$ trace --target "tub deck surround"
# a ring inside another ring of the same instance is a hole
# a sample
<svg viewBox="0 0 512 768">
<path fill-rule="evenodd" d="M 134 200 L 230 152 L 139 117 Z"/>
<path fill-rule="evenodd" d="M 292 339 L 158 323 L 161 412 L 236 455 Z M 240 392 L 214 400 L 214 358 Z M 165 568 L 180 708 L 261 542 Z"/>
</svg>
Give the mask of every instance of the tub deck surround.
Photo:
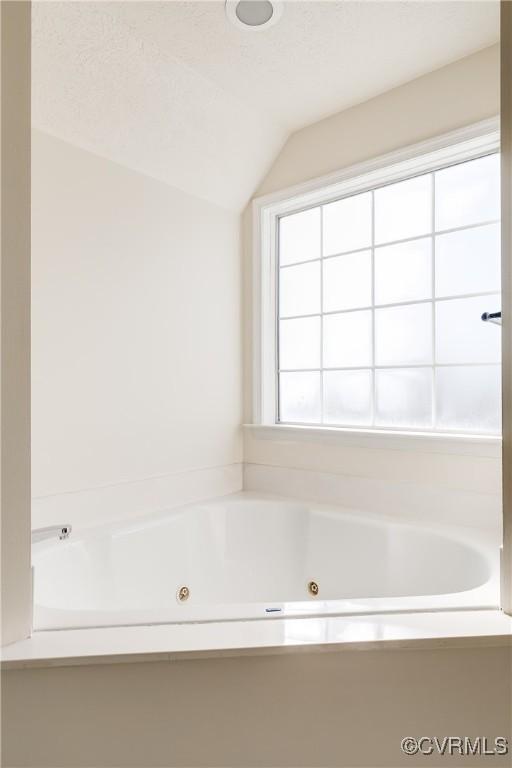
<svg viewBox="0 0 512 768">
<path fill-rule="evenodd" d="M 292 490 L 294 497 L 312 502 L 359 510 L 365 514 L 375 514 L 398 521 L 410 522 L 421 526 L 426 522 L 433 525 L 449 525 L 456 528 L 500 532 L 502 525 L 501 516 L 502 502 L 500 494 L 448 488 L 430 482 L 428 473 L 422 483 L 411 480 L 398 482 L 392 479 L 328 472 L 311 469 L 247 462 L 244 466 L 244 488 L 250 492 L 258 492 L 286 496 Z"/>
<path fill-rule="evenodd" d="M 67 541 L 47 540 L 34 545 L 34 628 L 40 630 L 198 622 L 257 620 L 263 618 L 356 615 L 418 611 L 495 608 L 499 605 L 499 537 L 479 531 L 454 529 L 448 526 L 421 526 L 388 517 L 333 507 L 243 492 L 125 522 L 74 532 Z"/>
<path fill-rule="evenodd" d="M 512 646 L 512 618 L 497 610 L 477 611 L 464 611 L 387 614 L 320 618 L 278 619 L 150 626 L 140 626 L 37 632 L 30 638 L 5 647 L 1 651 L 3 669 L 20 668 L 153 661 L 304 652 L 340 652 L 353 650 L 491 646 Z"/>
<path fill-rule="evenodd" d="M 168 510 L 174 507 L 236 492 L 242 489 L 243 467 L 241 461 L 231 464 L 187 469 L 165 475 L 156 476 L 138 480 L 131 480 L 104 486 L 37 497 L 32 499 L 32 529 L 61 523 L 63 519 L 80 529 L 91 528 L 105 523 L 125 521 L 140 517 L 144 513 L 151 514 L 156 510 Z"/>
<path fill-rule="evenodd" d="M 417 522 L 447 523 L 459 527 L 471 527 L 501 531 L 502 515 L 501 482 L 501 438 L 497 437 L 329 428 L 278 424 L 274 425 L 244 425 L 244 490 L 287 495 L 292 488 L 294 497 L 322 503 L 332 504 Z"/>
</svg>

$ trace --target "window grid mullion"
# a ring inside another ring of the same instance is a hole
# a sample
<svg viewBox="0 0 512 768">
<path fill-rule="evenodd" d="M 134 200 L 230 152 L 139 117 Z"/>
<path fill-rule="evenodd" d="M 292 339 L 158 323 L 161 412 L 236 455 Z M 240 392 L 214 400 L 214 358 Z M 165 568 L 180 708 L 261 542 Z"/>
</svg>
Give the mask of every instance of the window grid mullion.
<svg viewBox="0 0 512 768">
<path fill-rule="evenodd" d="M 448 363 L 437 363 L 437 368 L 484 367 L 493 367 L 502 365 L 498 362 L 478 362 L 464 361 L 466 362 Z M 376 365 L 374 370 L 393 370 L 416 369 L 432 369 L 432 363 L 414 364 L 402 364 Z M 371 371 L 371 365 L 364 366 L 350 366 L 326 367 L 322 369 L 327 372 L 334 371 L 353 371 L 364 370 Z M 319 372 L 321 368 L 285 368 L 279 369 L 279 373 Z"/>
<path fill-rule="evenodd" d="M 292 267 L 319 261 L 323 258 L 327 260 L 337 258 L 341 256 L 360 253 L 370 249 L 371 245 L 360 248 L 328 254 L 312 259 L 306 259 L 279 266 L 283 271 Z M 467 224 L 456 227 L 435 231 L 433 232 L 438 236 L 487 227 L 491 225 L 500 223 L 500 219 L 491 219 L 471 224 Z M 386 241 L 375 245 L 376 249 L 389 247 L 425 239 L 431 236 L 430 231 L 423 234 L 392 241 Z"/>
<path fill-rule="evenodd" d="M 340 314 L 345 314 L 364 311 L 371 311 L 372 305 L 358 307 L 347 309 L 340 309 L 321 312 L 310 313 L 302 315 L 289 315 L 282 316 L 278 319 L 287 320 L 302 319 L 312 317 L 316 317 Z M 473 298 L 479 298 L 485 296 L 500 296 L 500 290 L 493 290 L 474 293 L 469 293 L 457 295 L 452 295 L 435 298 L 435 302 L 441 302 Z M 377 309 L 383 309 L 433 303 L 434 298 L 430 298 L 375 305 Z"/>
</svg>

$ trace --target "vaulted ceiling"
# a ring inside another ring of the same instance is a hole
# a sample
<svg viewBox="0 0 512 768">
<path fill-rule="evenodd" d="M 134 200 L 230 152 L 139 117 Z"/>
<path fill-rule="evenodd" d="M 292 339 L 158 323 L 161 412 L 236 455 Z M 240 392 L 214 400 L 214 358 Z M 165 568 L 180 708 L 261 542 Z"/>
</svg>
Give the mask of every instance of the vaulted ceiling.
<svg viewBox="0 0 512 768">
<path fill-rule="evenodd" d="M 288 137 L 293 131 L 494 43 L 498 38 L 499 4 L 493 0 L 477 2 L 463 0 L 423 1 L 308 0 L 287 2 L 278 25 L 257 33 L 236 28 L 226 18 L 223 0 L 148 2 L 45 2 L 33 2 L 33 122 L 36 127 L 79 146 L 223 206 L 238 209 L 244 205 Z"/>
</svg>

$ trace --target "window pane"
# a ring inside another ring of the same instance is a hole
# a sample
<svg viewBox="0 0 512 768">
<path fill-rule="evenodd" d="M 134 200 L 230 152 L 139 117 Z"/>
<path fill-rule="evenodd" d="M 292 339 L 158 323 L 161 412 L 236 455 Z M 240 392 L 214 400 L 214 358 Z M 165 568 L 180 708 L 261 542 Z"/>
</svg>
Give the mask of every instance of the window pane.
<svg viewBox="0 0 512 768">
<path fill-rule="evenodd" d="M 280 321 L 279 358 L 280 368 L 285 369 L 316 368 L 320 367 L 320 317 L 313 317 Z"/>
<path fill-rule="evenodd" d="M 436 303 L 436 363 L 461 363 L 500 362 L 501 339 L 496 327 L 483 322 L 480 317 L 484 311 L 491 311 L 500 310 L 500 297 L 492 296 L 441 301 Z"/>
<path fill-rule="evenodd" d="M 325 371 L 324 376 L 324 422 L 331 424 L 366 425 L 371 424 L 371 396 L 372 378 L 371 371 L 367 370 L 358 371 Z"/>
<path fill-rule="evenodd" d="M 380 247 L 375 250 L 375 299 L 377 304 L 395 303 L 430 298 L 432 280 L 431 251 L 432 247 L 431 238 L 427 238 L 390 246 Z"/>
<path fill-rule="evenodd" d="M 380 188 L 375 191 L 375 243 L 384 243 L 427 234 L 432 230 L 432 222 L 431 213 L 432 207 L 431 174 L 421 176 Z"/>
<path fill-rule="evenodd" d="M 279 257 L 281 266 L 297 262 L 320 258 L 320 245 L 321 241 L 320 228 L 320 208 L 318 207 L 306 211 L 280 218 L 279 223 Z"/>
<path fill-rule="evenodd" d="M 482 312 L 501 310 L 500 292 L 499 155 L 495 154 L 401 181 L 279 218 L 277 297 L 278 310 L 279 419 L 284 422 L 406 429 L 499 433 L 501 338 L 495 328 L 481 321 Z"/>
<path fill-rule="evenodd" d="M 324 206 L 323 211 L 323 234 L 324 256 L 365 248 L 371 245 L 371 192 L 346 198 Z"/>
<path fill-rule="evenodd" d="M 376 309 L 375 316 L 376 365 L 398 365 L 427 364 L 432 361 L 432 303 L 427 303 L 390 308 Z"/>
<path fill-rule="evenodd" d="M 323 308 L 325 312 L 369 306 L 372 300 L 371 295 L 371 251 L 365 251 L 328 259 L 323 262 Z"/>
<path fill-rule="evenodd" d="M 289 267 L 280 270 L 279 284 L 280 312 L 281 317 L 319 313 L 320 309 L 320 262 Z"/>
<path fill-rule="evenodd" d="M 377 425 L 417 428 L 426 428 L 431 427 L 432 408 L 432 369 L 421 369 L 376 370 L 376 421 Z"/>
<path fill-rule="evenodd" d="M 321 400 L 320 395 L 320 373 L 314 372 L 302 372 L 298 373 L 280 373 L 280 420 L 292 422 L 308 422 L 312 423 L 320 421 Z"/>
<path fill-rule="evenodd" d="M 499 223 L 450 233 L 436 237 L 436 296 L 447 296 L 496 290 L 500 290 L 501 276 L 500 228 Z"/>
<path fill-rule="evenodd" d="M 362 367 L 371 365 L 371 310 L 323 316 L 323 363 L 325 367 Z"/>
<path fill-rule="evenodd" d="M 499 154 L 494 154 L 489 156 L 459 164 L 436 172 L 435 177 L 435 195 L 436 201 L 435 212 L 436 230 L 442 230 L 500 218 L 500 181 Z"/>
<path fill-rule="evenodd" d="M 437 427 L 443 429 L 495 433 L 499 433 L 501 428 L 501 377 L 500 366 L 462 366 L 436 369 L 436 395 Z"/>
</svg>

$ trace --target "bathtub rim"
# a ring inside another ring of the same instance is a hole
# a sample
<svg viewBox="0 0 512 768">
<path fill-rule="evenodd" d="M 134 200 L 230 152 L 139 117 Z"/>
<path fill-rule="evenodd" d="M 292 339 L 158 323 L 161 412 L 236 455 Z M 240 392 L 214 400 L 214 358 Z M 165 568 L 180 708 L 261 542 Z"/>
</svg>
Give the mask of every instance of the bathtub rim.
<svg viewBox="0 0 512 768">
<path fill-rule="evenodd" d="M 1 652 L 2 668 L 56 667 L 105 663 L 132 663 L 306 652 L 338 652 L 349 651 L 488 646 L 512 646 L 512 618 L 498 609 L 472 607 L 455 610 L 413 611 L 398 613 L 381 613 L 340 616 L 290 618 L 286 617 L 214 622 L 122 626 L 34 631 L 31 637 L 4 647 Z M 485 548 L 499 544 L 499 533 L 469 527 L 463 531 L 457 529 L 457 542 L 468 537 L 472 544 Z M 244 491 L 217 498 L 224 501 L 230 497 L 252 497 L 304 503 L 301 499 Z M 416 522 L 392 515 L 384 516 L 377 514 L 378 519 L 418 526 Z M 428 527 L 447 535 L 453 526 L 436 523 Z M 146 521 L 147 515 L 140 515 L 140 521 Z"/>
<path fill-rule="evenodd" d="M 191 660 L 226 657 L 273 655 L 302 652 L 314 653 L 374 650 L 439 649 L 450 648 L 512 646 L 512 618 L 499 610 L 462 610 L 449 612 L 416 612 L 408 614 L 379 614 L 371 616 L 294 619 L 283 619 L 279 622 L 224 622 L 200 624 L 119 627 L 38 632 L 26 639 L 1 648 L 1 669 L 18 669 L 162 661 Z"/>
</svg>

